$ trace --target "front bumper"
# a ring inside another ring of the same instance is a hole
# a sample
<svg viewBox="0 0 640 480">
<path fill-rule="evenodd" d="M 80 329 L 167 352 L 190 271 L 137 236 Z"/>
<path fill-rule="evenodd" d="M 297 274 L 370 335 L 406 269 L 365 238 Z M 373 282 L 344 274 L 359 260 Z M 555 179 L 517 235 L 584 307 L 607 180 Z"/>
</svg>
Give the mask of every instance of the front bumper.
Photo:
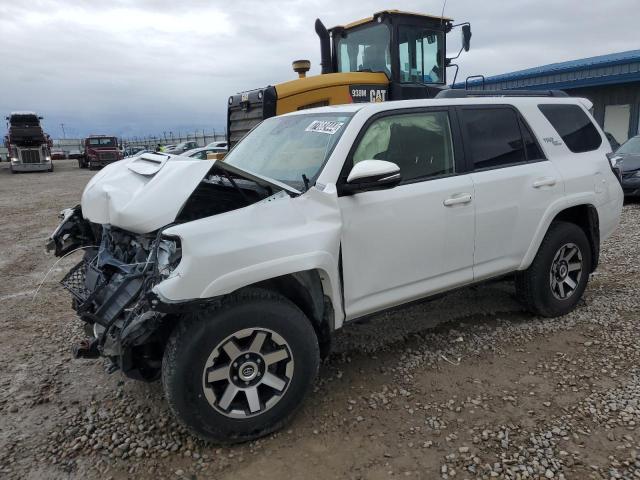
<svg viewBox="0 0 640 480">
<path fill-rule="evenodd" d="M 118 160 L 107 160 L 95 159 L 91 159 L 91 163 L 92 167 L 103 167 L 116 162 Z"/>
<path fill-rule="evenodd" d="M 624 178 L 623 176 L 622 183 L 622 188 L 625 196 L 628 197 L 636 196 L 640 196 L 640 177 L 634 177 Z"/>
<path fill-rule="evenodd" d="M 52 164 L 50 162 L 44 163 L 15 163 L 11 162 L 11 169 L 14 171 L 21 172 L 42 171 L 46 171 L 50 169 Z"/>
</svg>

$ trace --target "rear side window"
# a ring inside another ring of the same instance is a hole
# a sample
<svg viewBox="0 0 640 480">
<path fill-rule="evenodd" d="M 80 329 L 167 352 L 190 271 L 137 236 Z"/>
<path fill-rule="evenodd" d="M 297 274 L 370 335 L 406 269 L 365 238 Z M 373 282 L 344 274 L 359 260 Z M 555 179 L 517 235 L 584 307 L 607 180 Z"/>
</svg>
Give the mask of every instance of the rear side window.
<svg viewBox="0 0 640 480">
<path fill-rule="evenodd" d="M 602 138 L 590 119 L 578 105 L 564 104 L 543 104 L 538 106 L 540 110 L 551 124 L 570 150 L 575 153 L 581 153 L 595 150 L 599 148 L 602 142 Z"/>
<path fill-rule="evenodd" d="M 462 117 L 469 151 L 475 169 L 492 168 L 526 162 L 526 157 L 517 113 L 512 108 L 474 108 L 462 110 Z"/>
</svg>

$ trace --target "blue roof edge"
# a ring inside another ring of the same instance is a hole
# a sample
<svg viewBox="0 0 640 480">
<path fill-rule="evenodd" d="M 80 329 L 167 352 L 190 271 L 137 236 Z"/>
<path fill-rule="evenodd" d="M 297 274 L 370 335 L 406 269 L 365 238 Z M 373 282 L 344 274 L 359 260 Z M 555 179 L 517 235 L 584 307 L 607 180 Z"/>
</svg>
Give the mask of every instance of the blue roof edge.
<svg viewBox="0 0 640 480">
<path fill-rule="evenodd" d="M 597 56 L 574 60 L 549 64 L 492 76 L 485 78 L 485 85 L 502 82 L 525 79 L 555 73 L 563 73 L 582 70 L 594 67 L 604 67 L 628 63 L 633 63 L 640 62 L 640 49 Z M 479 85 L 483 82 L 477 78 L 468 82 L 469 86 Z M 465 82 L 459 82 L 453 85 L 453 88 L 464 88 Z"/>
</svg>

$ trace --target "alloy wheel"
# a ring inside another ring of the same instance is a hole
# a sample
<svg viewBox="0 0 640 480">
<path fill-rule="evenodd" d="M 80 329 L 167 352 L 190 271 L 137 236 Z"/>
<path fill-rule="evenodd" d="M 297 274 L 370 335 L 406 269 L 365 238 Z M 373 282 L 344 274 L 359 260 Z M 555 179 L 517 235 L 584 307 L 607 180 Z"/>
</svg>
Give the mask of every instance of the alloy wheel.
<svg viewBox="0 0 640 480">
<path fill-rule="evenodd" d="M 565 300 L 572 296 L 578 287 L 582 276 L 583 268 L 583 264 L 582 253 L 577 245 L 573 243 L 568 243 L 561 246 L 556 253 L 552 262 L 550 272 L 550 286 L 554 297 L 560 300 Z"/>
<path fill-rule="evenodd" d="M 290 347 L 282 336 L 267 328 L 248 328 L 232 334 L 217 345 L 212 351 L 207 360 L 203 371 L 202 384 L 204 394 L 209 404 L 219 412 L 228 417 L 241 419 L 259 415 L 271 408 L 282 398 L 290 383 L 294 369 L 294 363 Z"/>
</svg>

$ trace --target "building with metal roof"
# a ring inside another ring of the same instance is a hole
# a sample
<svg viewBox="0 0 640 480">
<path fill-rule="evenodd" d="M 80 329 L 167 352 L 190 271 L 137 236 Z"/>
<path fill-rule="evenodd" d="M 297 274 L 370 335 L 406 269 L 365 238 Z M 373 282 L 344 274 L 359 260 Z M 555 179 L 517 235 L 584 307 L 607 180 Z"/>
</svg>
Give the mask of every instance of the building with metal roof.
<svg viewBox="0 0 640 480">
<path fill-rule="evenodd" d="M 594 105 L 593 115 L 607 133 L 611 133 L 617 142 L 621 143 L 631 136 L 639 134 L 640 102 L 640 50 L 627 51 L 551 64 L 483 78 L 470 78 L 466 85 L 470 89 L 524 89 L 537 90 L 562 89 L 572 96 L 587 97 Z M 454 88 L 465 88 L 465 82 L 454 84 Z"/>
</svg>

